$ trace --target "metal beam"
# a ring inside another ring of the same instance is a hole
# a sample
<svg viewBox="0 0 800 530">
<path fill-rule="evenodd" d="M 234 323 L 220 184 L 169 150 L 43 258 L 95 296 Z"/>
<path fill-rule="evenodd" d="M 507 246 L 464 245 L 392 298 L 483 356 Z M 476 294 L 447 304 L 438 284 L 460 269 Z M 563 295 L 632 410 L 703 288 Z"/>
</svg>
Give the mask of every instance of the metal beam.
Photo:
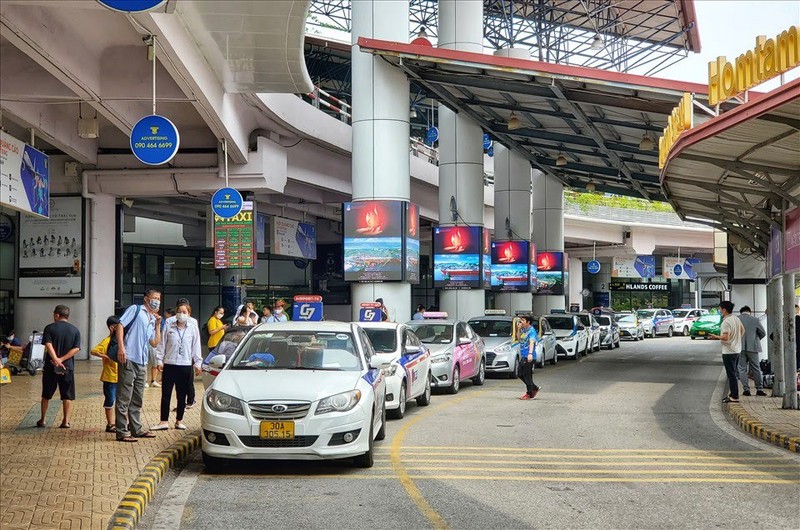
<svg viewBox="0 0 800 530">
<path fill-rule="evenodd" d="M 688 153 L 682 153 L 680 156 L 682 159 L 708 163 L 730 171 L 734 171 L 742 170 L 755 172 L 759 171 L 772 174 L 776 174 L 794 177 L 797 173 L 797 168 L 781 166 L 755 164 L 747 162 L 727 160 L 705 155 L 699 155 Z"/>
</svg>

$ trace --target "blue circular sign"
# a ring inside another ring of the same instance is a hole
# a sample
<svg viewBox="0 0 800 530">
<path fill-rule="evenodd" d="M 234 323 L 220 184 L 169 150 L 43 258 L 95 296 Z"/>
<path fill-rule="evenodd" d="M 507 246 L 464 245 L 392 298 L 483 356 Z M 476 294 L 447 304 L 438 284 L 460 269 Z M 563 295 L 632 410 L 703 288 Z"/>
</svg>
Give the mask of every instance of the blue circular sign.
<svg viewBox="0 0 800 530">
<path fill-rule="evenodd" d="M 112 10 L 127 13 L 136 13 L 145 12 L 156 8 L 166 3 L 167 0 L 98 0 L 99 3 Z"/>
<path fill-rule="evenodd" d="M 214 214 L 224 219 L 228 219 L 234 217 L 239 214 L 243 206 L 243 200 L 241 194 L 234 188 L 227 187 L 218 189 L 212 196 L 211 206 Z"/>
<path fill-rule="evenodd" d="M 133 128 L 130 139 L 130 145 L 133 153 L 140 162 L 150 165 L 159 165 L 167 163 L 177 154 L 180 142 L 180 135 L 175 125 L 167 118 L 157 115 L 150 115 L 139 120 Z"/>
<path fill-rule="evenodd" d="M 437 127 L 433 126 L 427 130 L 425 142 L 430 145 L 434 145 L 432 144 L 439 140 L 439 131 Z"/>
<path fill-rule="evenodd" d="M 681 276 L 682 272 L 683 272 L 683 268 L 680 264 L 676 264 L 674 267 L 673 271 L 675 276 Z"/>
<path fill-rule="evenodd" d="M 587 263 L 587 271 L 591 274 L 595 274 L 599 273 L 601 269 L 601 265 L 599 261 L 595 260 L 593 260 Z"/>
<path fill-rule="evenodd" d="M 484 133 L 483 138 L 483 150 L 487 150 L 491 147 L 493 143 L 491 139 L 487 133 Z"/>
<path fill-rule="evenodd" d="M 487 154 L 489 157 L 493 157 L 494 154 L 494 150 L 493 146 L 490 146 L 487 150 Z"/>
</svg>

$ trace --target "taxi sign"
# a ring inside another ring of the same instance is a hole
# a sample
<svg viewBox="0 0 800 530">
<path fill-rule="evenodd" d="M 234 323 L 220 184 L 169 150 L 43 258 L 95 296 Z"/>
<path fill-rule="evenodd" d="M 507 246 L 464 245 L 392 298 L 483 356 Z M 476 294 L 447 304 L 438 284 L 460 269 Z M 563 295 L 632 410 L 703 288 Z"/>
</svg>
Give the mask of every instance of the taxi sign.
<svg viewBox="0 0 800 530">
<path fill-rule="evenodd" d="M 319 295 L 296 295 L 293 299 L 293 306 L 292 304 L 293 313 L 292 318 L 296 321 L 321 321 L 323 318 L 323 308 L 322 297 Z"/>
<path fill-rule="evenodd" d="M 359 322 L 382 322 L 382 312 L 380 309 L 380 304 L 361 304 L 361 308 L 359 314 Z"/>
<path fill-rule="evenodd" d="M 437 319 L 446 319 L 448 318 L 448 314 L 447 312 L 433 311 L 426 311 L 423 315 L 423 316 L 426 320 Z"/>
<path fill-rule="evenodd" d="M 483 312 L 485 316 L 504 316 L 508 313 L 503 309 L 487 309 Z"/>
</svg>

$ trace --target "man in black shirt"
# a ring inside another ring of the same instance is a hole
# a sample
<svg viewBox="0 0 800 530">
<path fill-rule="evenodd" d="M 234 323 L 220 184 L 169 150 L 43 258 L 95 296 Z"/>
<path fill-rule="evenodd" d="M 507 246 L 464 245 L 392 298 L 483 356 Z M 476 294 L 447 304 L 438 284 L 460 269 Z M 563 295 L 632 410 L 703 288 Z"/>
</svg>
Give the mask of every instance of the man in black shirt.
<svg viewBox="0 0 800 530">
<path fill-rule="evenodd" d="M 68 322 L 70 311 L 66 305 L 57 305 L 54 310 L 54 322 L 45 327 L 43 334 L 43 340 L 48 360 L 44 363 L 43 374 L 43 383 L 41 405 L 41 418 L 37 423 L 37 427 L 45 427 L 45 419 L 49 403 L 58 387 L 63 406 L 63 418 L 60 428 L 70 428 L 70 422 L 72 403 L 75 398 L 74 365 L 74 357 L 80 350 L 80 332 L 75 326 Z"/>
</svg>

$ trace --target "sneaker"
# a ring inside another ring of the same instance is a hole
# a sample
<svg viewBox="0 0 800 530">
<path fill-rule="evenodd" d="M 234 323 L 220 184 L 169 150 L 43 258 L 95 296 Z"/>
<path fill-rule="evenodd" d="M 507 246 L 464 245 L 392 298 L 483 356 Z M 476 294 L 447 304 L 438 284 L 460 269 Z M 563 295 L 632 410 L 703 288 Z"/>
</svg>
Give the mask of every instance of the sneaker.
<svg viewBox="0 0 800 530">
<path fill-rule="evenodd" d="M 192 402 L 192 403 L 187 404 L 185 408 L 187 410 L 192 409 L 196 404 L 196 402 Z"/>
<path fill-rule="evenodd" d="M 159 388 L 162 386 L 161 384 L 154 380 L 150 384 L 150 386 L 154 387 Z"/>
<path fill-rule="evenodd" d="M 742 395 L 745 396 L 751 396 L 751 394 L 749 390 L 744 390 L 746 391 L 743 391 Z"/>
<path fill-rule="evenodd" d="M 147 388 L 150 386 L 148 382 L 145 382 L 144 387 Z"/>
<path fill-rule="evenodd" d="M 530 398 L 533 399 L 537 396 L 541 389 L 541 387 L 537 388 L 531 393 Z"/>
<path fill-rule="evenodd" d="M 517 399 L 521 400 L 530 400 L 531 398 L 527 393 Z"/>
<path fill-rule="evenodd" d="M 175 429 L 182 430 L 187 430 L 187 429 L 186 425 L 181 422 L 176 422 L 175 425 Z"/>
<path fill-rule="evenodd" d="M 763 391 L 763 390 L 759 390 L 756 392 L 756 396 L 767 396 L 766 392 Z"/>
<path fill-rule="evenodd" d="M 166 430 L 170 427 L 169 426 L 167 422 L 161 422 L 155 426 L 150 429 L 153 431 Z"/>
</svg>

